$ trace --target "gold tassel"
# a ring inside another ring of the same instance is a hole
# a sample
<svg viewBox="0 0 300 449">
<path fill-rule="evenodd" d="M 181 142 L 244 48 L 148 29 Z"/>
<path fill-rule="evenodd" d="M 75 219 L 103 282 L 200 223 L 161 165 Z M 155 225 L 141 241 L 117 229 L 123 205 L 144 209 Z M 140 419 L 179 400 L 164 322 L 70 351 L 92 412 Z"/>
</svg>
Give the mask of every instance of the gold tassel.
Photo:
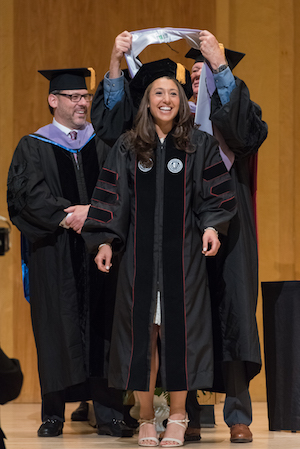
<svg viewBox="0 0 300 449">
<path fill-rule="evenodd" d="M 94 91 L 96 84 L 96 77 L 95 70 L 91 67 L 89 67 L 88 70 L 89 70 L 91 74 L 90 79 L 90 90 Z"/>
<path fill-rule="evenodd" d="M 186 84 L 186 70 L 184 66 L 180 63 L 177 63 L 176 78 L 178 82 L 182 84 Z"/>
</svg>

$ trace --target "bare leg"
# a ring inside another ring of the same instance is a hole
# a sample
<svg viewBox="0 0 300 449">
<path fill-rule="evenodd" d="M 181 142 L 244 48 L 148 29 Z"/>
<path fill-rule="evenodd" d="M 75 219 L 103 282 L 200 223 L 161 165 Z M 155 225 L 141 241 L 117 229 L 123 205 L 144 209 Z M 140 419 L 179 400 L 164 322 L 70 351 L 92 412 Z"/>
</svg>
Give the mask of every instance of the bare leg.
<svg viewBox="0 0 300 449">
<path fill-rule="evenodd" d="M 185 405 L 186 401 L 187 391 L 172 391 L 174 392 L 170 392 L 170 415 L 177 414 L 181 414 L 184 418 L 186 414 L 186 409 Z"/>
<path fill-rule="evenodd" d="M 170 392 L 170 415 L 169 419 L 172 420 L 184 421 L 186 418 L 186 410 L 185 405 L 186 401 L 187 391 L 176 391 L 174 392 Z M 176 423 L 168 422 L 167 428 L 165 432 L 164 438 L 161 442 L 161 446 L 165 447 L 176 444 L 176 439 L 183 443 L 184 439 L 184 436 L 187 425 L 188 424 L 184 422 Z M 163 440 L 168 439 L 170 440 Z"/>
<path fill-rule="evenodd" d="M 158 334 L 159 330 L 159 326 L 153 324 L 153 331 L 151 345 L 151 366 L 149 387 L 149 391 L 136 391 L 140 402 L 140 420 L 150 420 L 154 418 L 153 400 L 159 363 L 157 343 Z M 143 439 L 144 438 L 154 437 L 157 438 L 156 430 L 155 429 L 155 425 L 148 423 L 146 423 L 140 426 L 139 435 L 139 444 L 146 443 Z M 157 444 L 155 440 L 147 440 L 147 441 L 147 445 L 152 446 L 156 446 Z"/>
</svg>

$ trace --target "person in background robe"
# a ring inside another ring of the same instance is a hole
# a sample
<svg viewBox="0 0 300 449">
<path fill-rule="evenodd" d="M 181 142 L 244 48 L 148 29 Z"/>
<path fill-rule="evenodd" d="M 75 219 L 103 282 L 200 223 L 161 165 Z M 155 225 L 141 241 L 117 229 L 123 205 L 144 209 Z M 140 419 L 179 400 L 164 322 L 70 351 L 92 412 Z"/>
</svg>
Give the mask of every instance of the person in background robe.
<svg viewBox="0 0 300 449">
<path fill-rule="evenodd" d="M 221 48 L 214 35 L 207 31 L 201 31 L 200 36 L 200 51 L 192 50 L 185 56 L 195 60 L 191 72 L 194 105 L 196 104 L 199 86 L 199 79 L 204 61 L 208 61 L 213 74 L 216 88 L 211 97 L 211 119 L 214 136 L 218 139 L 220 151 L 226 157 L 226 165 L 233 180 L 237 198 L 238 211 L 230 224 L 227 237 L 222 238 L 221 250 L 213 260 L 207 260 L 207 265 L 212 305 L 215 355 L 215 374 L 214 391 L 225 391 L 224 419 L 230 430 L 232 443 L 251 442 L 253 438 L 249 426 L 252 421 L 252 408 L 248 382 L 261 370 L 261 360 L 256 318 L 256 312 L 258 289 L 258 263 L 256 229 L 256 209 L 255 204 L 257 151 L 267 136 L 267 125 L 261 118 L 261 108 L 251 100 L 249 92 L 244 82 L 233 76 L 232 70 L 245 54 Z M 192 103 L 191 110 L 195 110 Z"/>
<path fill-rule="evenodd" d="M 95 134 L 92 125 L 86 121 L 93 95 L 88 92 L 85 77 L 91 77 L 91 69 L 82 68 L 78 69 L 47 70 L 39 72 L 50 81 L 48 102 L 53 118 L 52 123 L 21 139 L 14 153 L 8 175 L 7 196 L 10 218 L 27 240 L 31 316 L 38 356 L 38 363 L 42 400 L 42 423 L 38 431 L 38 437 L 55 437 L 63 433 L 65 402 L 90 399 L 94 400 L 99 435 L 132 436 L 133 432 L 123 421 L 122 392 L 107 388 L 106 374 L 114 304 L 117 264 L 108 277 L 98 272 L 81 236 L 81 229 L 87 215 L 92 193 L 109 148 Z"/>
</svg>

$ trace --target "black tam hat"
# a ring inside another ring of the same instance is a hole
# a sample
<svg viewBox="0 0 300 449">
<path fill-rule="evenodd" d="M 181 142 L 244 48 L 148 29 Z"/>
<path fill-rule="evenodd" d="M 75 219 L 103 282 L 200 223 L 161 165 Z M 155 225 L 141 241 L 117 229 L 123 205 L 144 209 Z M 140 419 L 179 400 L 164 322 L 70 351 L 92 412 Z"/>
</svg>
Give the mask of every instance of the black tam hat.
<svg viewBox="0 0 300 449">
<path fill-rule="evenodd" d="M 91 77 L 91 89 L 95 88 L 92 84 L 95 84 L 95 71 L 91 68 L 68 68 L 70 69 L 46 70 L 39 70 L 38 72 L 42 74 L 44 77 L 50 81 L 49 92 L 50 93 L 56 90 L 68 90 L 87 89 L 85 77 Z"/>
<path fill-rule="evenodd" d="M 192 88 L 190 74 L 189 72 L 182 64 L 176 63 L 168 58 L 159 60 L 143 64 L 129 84 L 130 90 L 134 105 L 138 108 L 147 87 L 155 80 L 162 77 L 168 77 L 172 79 L 175 79 L 180 83 L 184 90 L 188 99 L 192 96 Z"/>
<path fill-rule="evenodd" d="M 245 53 L 242 53 L 225 48 L 225 56 L 227 60 L 229 66 L 231 70 L 238 64 L 245 55 Z M 201 62 L 205 62 L 205 59 L 200 50 L 192 48 L 186 53 L 185 57 L 188 58 L 192 59 L 196 62 L 194 63 Z"/>
</svg>

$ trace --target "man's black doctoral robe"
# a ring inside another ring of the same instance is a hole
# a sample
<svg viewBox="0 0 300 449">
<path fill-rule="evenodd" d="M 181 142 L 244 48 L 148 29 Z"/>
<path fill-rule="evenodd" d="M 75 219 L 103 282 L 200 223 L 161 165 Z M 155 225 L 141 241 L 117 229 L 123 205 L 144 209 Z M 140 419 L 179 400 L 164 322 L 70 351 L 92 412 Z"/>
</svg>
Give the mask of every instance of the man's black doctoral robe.
<svg viewBox="0 0 300 449">
<path fill-rule="evenodd" d="M 25 236 L 29 243 L 29 278 L 32 321 L 38 355 L 38 363 L 42 394 L 72 388 L 66 398 L 77 400 L 83 398 L 75 386 L 84 383 L 90 376 L 103 376 L 107 368 L 107 352 L 110 338 L 114 301 L 114 287 L 116 280 L 113 273 L 107 277 L 98 271 L 92 257 L 87 252 L 83 238 L 71 229 L 60 228 L 59 224 L 66 215 L 64 209 L 71 205 L 89 204 L 100 171 L 109 149 L 98 137 L 92 136 L 77 152 L 77 165 L 73 154 L 65 147 L 36 134 L 22 137 L 15 151 L 9 171 L 8 184 L 8 207 L 11 220 Z"/>
<path fill-rule="evenodd" d="M 215 359 L 216 363 L 223 361 L 227 362 L 236 360 L 246 362 L 246 373 L 248 382 L 261 370 L 261 361 L 259 341 L 256 318 L 256 313 L 258 289 L 258 264 L 255 199 L 256 191 L 256 173 L 257 153 L 259 148 L 267 136 L 268 129 L 267 125 L 261 118 L 261 110 L 259 106 L 251 101 L 249 91 L 244 82 L 235 77 L 236 88 L 232 91 L 229 102 L 222 106 L 217 91 L 213 94 L 211 106 L 211 122 L 218 128 L 230 150 L 234 153 L 235 159 L 230 171 L 234 186 L 237 202 L 237 213 L 230 223 L 227 236 L 223 240 L 221 250 L 214 260 L 208 261 L 208 269 L 210 280 L 215 337 Z M 214 389 L 219 390 L 223 389 L 222 383 L 216 376 Z"/>
<path fill-rule="evenodd" d="M 169 391 L 212 387 L 213 373 L 213 356 L 210 301 L 207 282 L 205 257 L 202 253 L 202 233 L 205 228 L 211 226 L 226 234 L 228 223 L 235 211 L 235 199 L 231 187 L 231 180 L 219 153 L 216 140 L 205 133 L 193 129 L 193 142 L 195 151 L 191 154 L 175 149 L 171 132 L 162 145 L 159 141 L 155 151 L 153 165 L 150 169 L 137 161 L 134 153 L 129 149 L 122 136 L 112 149 L 105 163 L 95 190 L 88 218 L 83 229 L 83 235 L 91 251 L 96 251 L 100 243 L 111 242 L 114 251 L 124 250 L 119 272 L 109 371 L 110 386 L 121 389 L 148 390 L 151 354 L 151 334 L 156 306 L 157 292 L 160 292 L 162 320 L 160 353 L 162 386 Z"/>
<path fill-rule="evenodd" d="M 256 317 L 258 286 L 258 263 L 255 218 L 256 164 L 257 151 L 267 136 L 267 125 L 261 118 L 261 108 L 251 100 L 248 88 L 243 81 L 235 77 L 236 86 L 231 93 L 230 101 L 222 106 L 216 89 L 212 97 L 210 118 L 214 126 L 218 128 L 230 150 L 235 154 L 235 160 L 230 171 L 233 180 L 237 198 L 237 213 L 229 227 L 227 239 L 224 240 L 218 255 L 214 260 L 208 259 L 208 268 L 210 276 L 215 347 L 215 369 L 214 390 L 224 392 L 223 375 L 219 362 L 236 360 L 245 362 L 248 382 L 261 370 L 261 359 Z M 99 85 L 93 103 L 91 113 L 92 122 L 97 135 L 111 146 L 125 129 L 130 129 L 137 111 L 132 102 L 129 84 L 125 79 L 125 89 L 123 98 L 110 111 L 105 105 L 104 100 L 103 81 Z"/>
</svg>

